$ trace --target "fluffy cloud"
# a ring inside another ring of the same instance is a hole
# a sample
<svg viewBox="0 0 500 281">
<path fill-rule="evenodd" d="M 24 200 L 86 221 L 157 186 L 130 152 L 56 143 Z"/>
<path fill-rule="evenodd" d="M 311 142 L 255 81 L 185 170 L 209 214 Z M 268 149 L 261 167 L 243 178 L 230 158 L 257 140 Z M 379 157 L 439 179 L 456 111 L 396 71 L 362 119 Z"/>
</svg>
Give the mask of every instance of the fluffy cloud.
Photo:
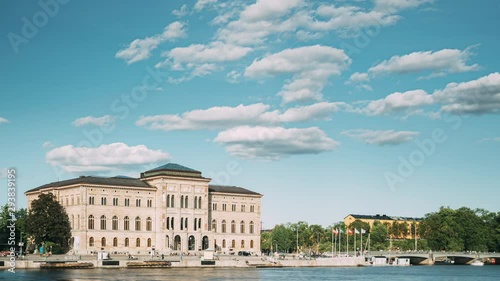
<svg viewBox="0 0 500 281">
<path fill-rule="evenodd" d="M 128 47 L 118 51 L 114 57 L 125 60 L 129 64 L 139 61 L 147 59 L 150 57 L 152 51 L 158 47 L 158 45 L 165 41 L 181 38 L 186 36 L 185 27 L 183 23 L 177 21 L 172 23 L 165 27 L 163 33 L 142 39 L 136 39 L 130 43 Z"/>
<path fill-rule="evenodd" d="M 170 155 L 160 150 L 152 150 L 143 145 L 129 146 L 123 143 L 113 143 L 99 146 L 95 148 L 79 147 L 68 145 L 52 149 L 46 155 L 46 160 L 50 165 L 62 167 L 65 171 L 74 173 L 87 172 L 109 172 L 132 168 L 153 162 L 169 160 Z"/>
<path fill-rule="evenodd" d="M 386 114 L 397 111 L 401 111 L 427 105 L 431 105 L 433 102 L 433 96 L 428 94 L 422 90 L 414 90 L 402 93 L 398 92 L 393 93 L 382 99 L 371 101 L 365 108 L 361 109 L 361 112 L 370 115 L 381 115 Z"/>
<path fill-rule="evenodd" d="M 276 160 L 286 156 L 302 154 L 316 154 L 334 149 L 340 144 L 329 138 L 323 131 L 316 127 L 299 129 L 300 128 L 267 127 L 255 126 L 257 127 L 242 126 L 223 131 L 218 134 L 214 141 L 221 144 L 226 145 L 226 151 L 234 156 L 242 158 L 260 158 Z"/>
<path fill-rule="evenodd" d="M 50 148 L 54 147 L 54 144 L 52 142 L 48 141 L 47 141 L 43 143 L 42 146 L 44 148 Z"/>
<path fill-rule="evenodd" d="M 217 0 L 198 0 L 194 6 L 194 10 L 198 12 L 202 11 L 204 8 L 209 6 L 217 2 Z"/>
<path fill-rule="evenodd" d="M 0 117 L 0 124 L 5 123 L 9 123 L 10 121 L 4 118 Z"/>
<path fill-rule="evenodd" d="M 98 117 L 88 116 L 76 119 L 76 120 L 72 122 L 72 126 L 78 127 L 86 125 L 93 125 L 100 126 L 109 125 L 115 122 L 116 118 L 115 116 L 109 115 L 103 115 L 105 116 Z"/>
<path fill-rule="evenodd" d="M 415 8 L 421 5 L 434 2 L 434 0 L 375 0 L 375 6 L 374 10 L 381 11 L 390 11 L 394 12 L 402 10 L 411 8 Z"/>
<path fill-rule="evenodd" d="M 354 129 L 341 132 L 341 134 L 349 137 L 354 139 L 362 141 L 368 144 L 372 144 L 381 146 L 386 145 L 396 145 L 411 141 L 419 134 L 418 132 L 410 131 L 379 130 Z"/>
<path fill-rule="evenodd" d="M 433 97 L 435 100 L 442 104 L 441 111 L 456 114 L 475 114 L 498 113 L 500 112 L 500 73 L 496 72 L 472 81 L 457 83 L 450 83 L 442 90 L 438 90 L 434 92 Z"/>
<path fill-rule="evenodd" d="M 292 102 L 301 101 L 322 100 L 322 95 L 321 91 L 327 82 L 329 77 L 335 75 L 340 75 L 342 71 L 350 65 L 351 60 L 342 50 L 326 46 L 316 45 L 291 49 L 287 49 L 277 53 L 269 55 L 259 60 L 255 60 L 252 64 L 245 69 L 245 77 L 255 78 L 284 74 L 292 74 L 293 76 L 291 80 L 283 86 L 279 94 L 282 98 L 284 104 Z"/>
<path fill-rule="evenodd" d="M 202 109 L 186 112 L 181 115 L 167 115 L 141 116 L 136 123 L 137 126 L 142 126 L 154 130 L 164 130 L 168 131 L 181 130 L 224 129 L 237 126 L 246 125 L 252 125 L 273 124 L 289 122 L 301 122 L 315 120 L 328 120 L 332 113 L 336 112 L 344 106 L 344 103 L 322 102 L 306 106 L 301 106 L 287 109 L 285 112 L 281 113 L 277 111 L 269 111 L 270 106 L 260 103 L 249 105 L 239 105 L 235 107 L 214 107 L 206 109 Z"/>
<path fill-rule="evenodd" d="M 174 10 L 173 9 L 172 14 L 178 17 L 182 17 L 186 15 L 187 15 L 188 11 L 187 10 L 187 4 L 183 4 L 179 10 Z"/>
<path fill-rule="evenodd" d="M 369 68 L 368 72 L 374 75 L 388 73 L 413 73 L 426 71 L 430 71 L 431 73 L 430 77 L 438 76 L 442 76 L 448 73 L 464 72 L 476 70 L 480 67 L 476 64 L 470 65 L 466 64 L 471 55 L 471 47 L 464 50 L 452 49 L 445 49 L 434 52 L 430 51 L 416 52 L 401 56 L 394 56 L 389 59 L 384 61 L 377 65 Z"/>
<path fill-rule="evenodd" d="M 367 73 L 363 73 L 355 72 L 350 76 L 349 81 L 356 83 L 362 82 L 366 82 L 370 80 L 369 77 Z"/>
</svg>

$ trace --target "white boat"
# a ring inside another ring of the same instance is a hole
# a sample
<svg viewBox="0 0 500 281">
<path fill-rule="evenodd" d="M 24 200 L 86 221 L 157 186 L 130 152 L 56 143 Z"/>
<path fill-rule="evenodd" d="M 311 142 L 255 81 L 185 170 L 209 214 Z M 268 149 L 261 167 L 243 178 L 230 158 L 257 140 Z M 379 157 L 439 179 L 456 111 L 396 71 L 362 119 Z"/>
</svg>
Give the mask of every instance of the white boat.
<svg viewBox="0 0 500 281">
<path fill-rule="evenodd" d="M 477 260 L 475 260 L 469 265 L 476 266 L 484 266 L 484 262 L 481 261 L 476 259 Z"/>
</svg>

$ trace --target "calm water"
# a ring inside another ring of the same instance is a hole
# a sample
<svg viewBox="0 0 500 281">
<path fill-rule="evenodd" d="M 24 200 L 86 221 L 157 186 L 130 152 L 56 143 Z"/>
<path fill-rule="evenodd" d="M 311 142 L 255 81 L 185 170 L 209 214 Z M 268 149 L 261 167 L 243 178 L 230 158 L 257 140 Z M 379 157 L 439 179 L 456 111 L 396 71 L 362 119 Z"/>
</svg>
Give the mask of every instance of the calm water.
<svg viewBox="0 0 500 281">
<path fill-rule="evenodd" d="M 188 280 L 192 281 L 199 280 L 309 280 L 402 280 L 500 280 L 500 266 L 486 266 L 482 267 L 464 266 L 415 266 L 411 267 L 388 267 L 338 268 L 302 268 L 268 269 L 199 268 L 183 269 L 103 269 L 61 270 L 20 270 L 13 274 L 6 271 L 0 273 L 0 280 L 20 280 L 24 281 L 39 280 L 82 281 L 90 280 L 123 281 Z"/>
</svg>

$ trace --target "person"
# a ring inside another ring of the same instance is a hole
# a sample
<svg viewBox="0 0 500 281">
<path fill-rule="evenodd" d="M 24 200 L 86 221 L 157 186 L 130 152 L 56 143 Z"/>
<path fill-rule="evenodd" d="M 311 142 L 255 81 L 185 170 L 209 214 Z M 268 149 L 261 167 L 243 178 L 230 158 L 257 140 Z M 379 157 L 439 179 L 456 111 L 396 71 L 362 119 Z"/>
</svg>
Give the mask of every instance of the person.
<svg viewBox="0 0 500 281">
<path fill-rule="evenodd" d="M 161 254 L 161 259 L 164 260 L 164 254 Z"/>
</svg>

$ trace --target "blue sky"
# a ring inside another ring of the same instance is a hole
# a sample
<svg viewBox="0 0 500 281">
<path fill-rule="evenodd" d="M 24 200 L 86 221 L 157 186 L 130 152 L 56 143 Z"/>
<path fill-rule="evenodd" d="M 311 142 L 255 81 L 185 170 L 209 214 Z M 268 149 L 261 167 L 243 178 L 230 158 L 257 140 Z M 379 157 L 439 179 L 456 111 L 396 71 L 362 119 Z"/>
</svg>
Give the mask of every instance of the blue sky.
<svg viewBox="0 0 500 281">
<path fill-rule="evenodd" d="M 500 4 L 496 1 L 445 1 L 417 0 L 317 1 L 295 0 L 263 1 L 84 1 L 2 1 L 0 10 L 2 94 L 0 105 L 0 178 L 6 187 L 6 168 L 16 167 L 18 175 L 19 208 L 25 206 L 24 191 L 50 182 L 86 175 L 112 176 L 121 175 L 138 176 L 140 172 L 168 162 L 175 162 L 201 171 L 215 183 L 241 186 L 264 194 L 262 216 L 265 228 L 278 223 L 301 220 L 326 225 L 340 220 L 349 213 L 421 216 L 442 206 L 482 208 L 498 212 L 500 137 L 500 66 L 499 48 Z M 6 203 L 6 195 L 1 195 L 0 204 Z"/>
</svg>

